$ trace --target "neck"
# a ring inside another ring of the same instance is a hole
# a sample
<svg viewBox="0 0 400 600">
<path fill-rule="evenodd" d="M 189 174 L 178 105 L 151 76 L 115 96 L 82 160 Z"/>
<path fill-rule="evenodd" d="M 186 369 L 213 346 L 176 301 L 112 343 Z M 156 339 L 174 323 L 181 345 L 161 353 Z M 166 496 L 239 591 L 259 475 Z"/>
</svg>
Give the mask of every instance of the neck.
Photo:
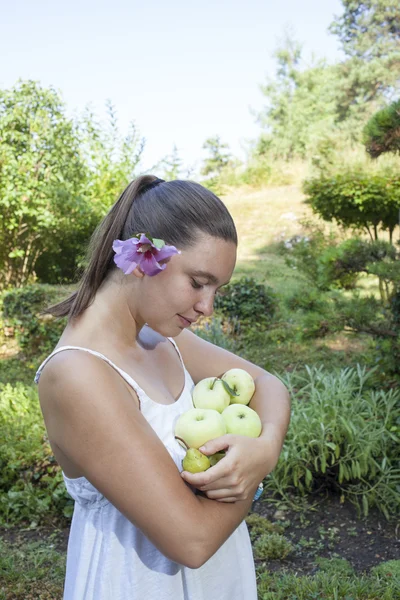
<svg viewBox="0 0 400 600">
<path fill-rule="evenodd" d="M 99 347 L 104 346 L 105 339 L 108 346 L 114 347 L 121 352 L 137 347 L 139 336 L 144 324 L 139 315 L 133 313 L 128 303 L 127 298 L 126 280 L 119 277 L 117 273 L 109 277 L 100 287 L 92 304 L 75 320 L 68 325 L 66 331 L 72 334 L 76 338 L 81 338 Z M 129 291 L 132 296 L 132 284 Z"/>
</svg>

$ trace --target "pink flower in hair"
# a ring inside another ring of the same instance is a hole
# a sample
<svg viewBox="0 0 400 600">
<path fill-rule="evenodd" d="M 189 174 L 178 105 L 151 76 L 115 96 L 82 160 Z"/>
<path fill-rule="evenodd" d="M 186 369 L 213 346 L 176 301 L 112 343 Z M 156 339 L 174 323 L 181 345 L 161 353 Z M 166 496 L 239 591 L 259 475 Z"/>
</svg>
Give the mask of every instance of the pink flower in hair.
<svg viewBox="0 0 400 600">
<path fill-rule="evenodd" d="M 113 243 L 113 250 L 115 251 L 114 262 L 126 274 L 130 274 L 139 265 L 144 273 L 150 276 L 154 276 L 166 268 L 167 264 L 160 264 L 160 262 L 169 258 L 175 254 L 180 254 L 180 251 L 173 246 L 166 245 L 164 240 L 154 238 L 147 233 L 138 233 L 133 237 L 124 241 L 116 239 Z"/>
</svg>

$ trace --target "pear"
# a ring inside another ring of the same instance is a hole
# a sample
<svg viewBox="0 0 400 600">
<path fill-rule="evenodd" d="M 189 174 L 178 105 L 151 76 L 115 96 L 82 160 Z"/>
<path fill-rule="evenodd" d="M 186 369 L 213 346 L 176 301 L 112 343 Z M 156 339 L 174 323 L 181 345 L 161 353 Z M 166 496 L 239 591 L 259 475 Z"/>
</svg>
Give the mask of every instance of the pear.
<svg viewBox="0 0 400 600">
<path fill-rule="evenodd" d="M 225 452 L 218 452 L 210 456 L 209 457 L 210 465 L 213 466 L 219 462 L 225 455 Z"/>
<path fill-rule="evenodd" d="M 210 461 L 208 457 L 195 448 L 189 448 L 182 462 L 182 466 L 184 470 L 193 473 L 197 473 L 202 472 L 210 468 Z"/>
</svg>

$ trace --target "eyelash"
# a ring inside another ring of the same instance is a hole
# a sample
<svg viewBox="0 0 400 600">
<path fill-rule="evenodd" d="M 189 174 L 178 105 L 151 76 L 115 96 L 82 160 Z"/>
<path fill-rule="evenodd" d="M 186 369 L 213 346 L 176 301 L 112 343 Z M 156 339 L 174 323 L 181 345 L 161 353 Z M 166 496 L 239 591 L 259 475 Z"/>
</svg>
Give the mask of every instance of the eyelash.
<svg viewBox="0 0 400 600">
<path fill-rule="evenodd" d="M 194 289 L 200 289 L 204 288 L 204 285 L 200 284 L 193 279 L 191 284 Z M 215 295 L 223 295 L 223 289 L 221 288 L 217 290 L 216 289 Z"/>
<path fill-rule="evenodd" d="M 202 289 L 204 286 L 200 284 L 193 279 L 192 280 L 192 287 L 195 289 Z"/>
</svg>

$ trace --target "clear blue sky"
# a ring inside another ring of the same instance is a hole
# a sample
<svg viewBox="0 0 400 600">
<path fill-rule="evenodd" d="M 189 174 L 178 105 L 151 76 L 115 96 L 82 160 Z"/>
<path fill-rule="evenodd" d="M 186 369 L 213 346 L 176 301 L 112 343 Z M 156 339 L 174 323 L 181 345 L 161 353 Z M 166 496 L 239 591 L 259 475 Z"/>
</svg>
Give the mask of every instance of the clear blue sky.
<svg viewBox="0 0 400 600">
<path fill-rule="evenodd" d="M 326 31 L 334 16 L 343 13 L 341 0 L 204 0 L 195 2 L 190 0 L 79 0 L 70 0 L 61 3 L 48 0 L 0 0 L 0 87 L 11 87 L 19 78 L 39 80 L 45 86 L 52 85 L 61 92 L 70 113 L 82 110 L 89 102 L 100 118 L 104 116 L 105 101 L 109 98 L 116 107 L 121 130 L 125 132 L 133 119 L 147 142 L 142 169 L 148 169 L 176 146 L 186 166 L 196 165 L 204 154 L 201 147 L 207 137 L 219 134 L 235 154 L 243 158 L 247 140 L 257 137 L 260 130 L 250 110 L 261 110 L 264 99 L 258 87 L 276 72 L 272 54 L 289 26 L 297 39 L 304 44 L 304 57 L 309 62 L 312 53 L 332 62 L 341 58 L 338 40 Z"/>
</svg>

